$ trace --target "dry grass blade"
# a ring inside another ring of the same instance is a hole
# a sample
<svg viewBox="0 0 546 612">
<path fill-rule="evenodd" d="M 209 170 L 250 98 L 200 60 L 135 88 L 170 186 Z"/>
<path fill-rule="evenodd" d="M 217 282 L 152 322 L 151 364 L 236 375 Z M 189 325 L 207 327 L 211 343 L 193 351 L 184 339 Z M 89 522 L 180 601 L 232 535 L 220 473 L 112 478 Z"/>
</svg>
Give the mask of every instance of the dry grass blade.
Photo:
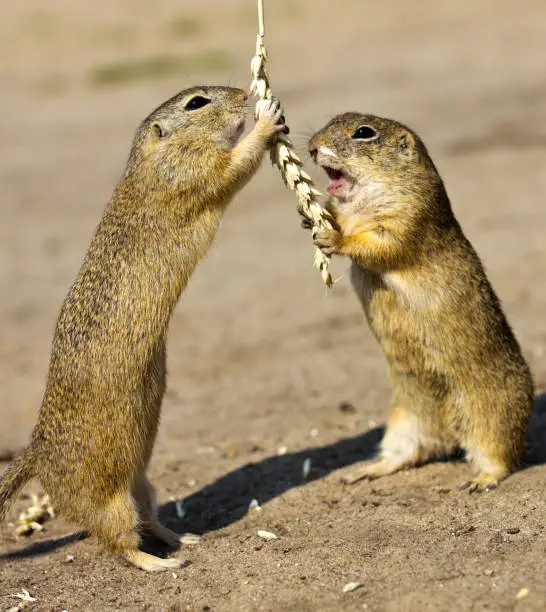
<svg viewBox="0 0 546 612">
<path fill-rule="evenodd" d="M 320 229 L 332 229 L 332 219 L 330 213 L 323 208 L 317 201 L 317 196 L 322 194 L 314 188 L 311 177 L 303 169 L 303 164 L 295 152 L 291 140 L 284 134 L 280 134 L 270 152 L 272 163 L 277 166 L 287 187 L 296 193 L 299 201 L 299 208 L 310 224 L 313 238 Z M 256 106 L 256 116 L 259 116 L 263 101 L 271 99 L 272 95 L 267 68 L 267 53 L 264 44 L 264 33 L 263 0 L 258 0 L 259 30 L 257 38 L 255 55 L 251 62 L 252 81 L 249 89 L 258 99 Z M 332 285 L 332 280 L 329 270 L 329 257 L 317 249 L 315 253 L 314 265 L 320 270 L 322 279 L 328 288 Z"/>
</svg>

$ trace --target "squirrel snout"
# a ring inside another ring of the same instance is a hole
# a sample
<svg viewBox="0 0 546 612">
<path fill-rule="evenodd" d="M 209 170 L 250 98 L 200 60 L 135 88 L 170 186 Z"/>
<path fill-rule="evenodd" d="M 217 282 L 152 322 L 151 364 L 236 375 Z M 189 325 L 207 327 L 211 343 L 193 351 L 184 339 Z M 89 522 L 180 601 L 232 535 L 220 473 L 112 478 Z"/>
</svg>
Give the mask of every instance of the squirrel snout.
<svg viewBox="0 0 546 612">
<path fill-rule="evenodd" d="M 313 161 L 316 163 L 317 159 L 318 151 L 317 147 L 309 150 L 309 153 Z"/>
</svg>

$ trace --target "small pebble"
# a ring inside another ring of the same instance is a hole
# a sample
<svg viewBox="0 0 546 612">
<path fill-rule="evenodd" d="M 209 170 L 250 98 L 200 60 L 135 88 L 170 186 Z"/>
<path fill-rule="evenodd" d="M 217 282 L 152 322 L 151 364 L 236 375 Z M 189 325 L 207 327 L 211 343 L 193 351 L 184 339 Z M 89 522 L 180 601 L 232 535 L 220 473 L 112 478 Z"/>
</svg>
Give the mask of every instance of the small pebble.
<svg viewBox="0 0 546 612">
<path fill-rule="evenodd" d="M 249 509 L 253 509 L 257 511 L 261 511 L 262 509 L 257 499 L 252 499 L 249 505 Z"/>
<path fill-rule="evenodd" d="M 363 585 L 359 582 L 350 582 L 346 584 L 345 585 L 342 590 L 343 593 L 347 593 L 352 592 L 356 590 L 362 586 Z"/>
<path fill-rule="evenodd" d="M 308 477 L 310 472 L 311 466 L 311 460 L 310 458 L 306 458 L 303 463 L 302 470 L 302 474 L 304 481 Z"/>
<path fill-rule="evenodd" d="M 71 554 L 68 554 L 66 557 L 66 561 L 69 562 L 73 562 L 75 560 L 75 556 Z"/>
<path fill-rule="evenodd" d="M 509 534 L 516 534 L 520 532 L 520 528 L 514 527 L 506 529 L 506 532 Z"/>
<path fill-rule="evenodd" d="M 353 414 L 357 412 L 356 408 L 349 402 L 344 401 L 339 404 L 339 409 L 342 413 L 349 414 Z"/>
<path fill-rule="evenodd" d="M 280 457 L 281 456 L 286 454 L 288 449 L 287 448 L 286 446 L 282 446 L 278 448 L 277 453 Z"/>
<path fill-rule="evenodd" d="M 527 588 L 521 588 L 516 595 L 516 599 L 521 599 L 525 597 L 529 594 L 530 590 Z"/>
<path fill-rule="evenodd" d="M 268 531 L 262 530 L 257 530 L 257 535 L 261 538 L 267 541 L 270 541 L 279 538 L 273 533 Z"/>
</svg>

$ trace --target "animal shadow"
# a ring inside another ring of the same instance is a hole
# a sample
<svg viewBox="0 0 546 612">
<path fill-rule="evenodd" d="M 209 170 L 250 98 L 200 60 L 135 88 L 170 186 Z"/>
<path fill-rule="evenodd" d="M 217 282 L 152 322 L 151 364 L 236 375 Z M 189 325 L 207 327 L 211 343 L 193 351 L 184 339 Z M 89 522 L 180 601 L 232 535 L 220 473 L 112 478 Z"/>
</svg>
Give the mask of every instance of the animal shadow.
<svg viewBox="0 0 546 612">
<path fill-rule="evenodd" d="M 201 534 L 223 528 L 241 519 L 248 511 L 250 502 L 254 499 L 263 504 L 293 488 L 324 477 L 334 471 L 357 462 L 373 458 L 385 428 L 378 427 L 356 437 L 344 439 L 323 447 L 312 447 L 301 451 L 268 457 L 258 462 L 244 465 L 222 476 L 197 492 L 182 500 L 182 507 L 185 512 L 184 531 Z M 181 523 L 176 513 L 176 502 L 169 502 L 159 509 L 160 521 L 178 532 Z"/>
<path fill-rule="evenodd" d="M 384 431 L 384 427 L 378 427 L 352 438 L 347 438 L 323 447 L 313 447 L 297 452 L 268 457 L 258 462 L 244 465 L 222 476 L 215 481 L 181 501 L 185 514 L 183 524 L 177 513 L 177 502 L 169 502 L 159 508 L 160 521 L 174 530 L 202 534 L 228 526 L 245 516 L 253 499 L 263 504 L 293 488 L 323 478 L 332 472 L 361 461 L 371 459 L 375 453 Z M 546 393 L 541 393 L 535 399 L 533 412 L 527 437 L 526 465 L 546 464 Z M 0 556 L 0 560 L 28 558 L 52 552 L 85 537 L 84 531 L 59 538 L 35 543 L 22 549 Z M 143 540 L 143 549 L 164 557 L 167 547 L 159 545 L 153 538 L 145 536 Z M 309 466 L 309 473 L 304 475 L 304 463 Z"/>
<path fill-rule="evenodd" d="M 239 520 L 247 513 L 251 499 L 257 499 L 262 504 L 293 488 L 323 477 L 335 470 L 372 457 L 383 433 L 383 428 L 379 427 L 353 438 L 345 439 L 324 447 L 315 447 L 279 456 L 273 456 L 256 463 L 249 463 L 219 478 L 181 502 L 188 518 L 182 523 L 176 512 L 176 502 L 169 502 L 159 508 L 159 517 L 162 523 L 177 532 L 184 531 L 200 534 L 222 528 Z M 19 550 L 0 555 L 0 561 L 27 558 L 49 553 L 87 536 L 86 532 L 79 532 L 68 536 L 37 542 Z M 143 534 L 142 550 L 163 557 L 168 552 L 168 548 L 149 535 Z M 304 463 L 308 459 L 309 473 L 304 476 Z"/>
<path fill-rule="evenodd" d="M 223 476 L 181 501 L 184 512 L 184 531 L 201 534 L 228 526 L 242 518 L 248 511 L 250 502 L 255 498 L 261 505 L 293 488 L 323 477 L 336 470 L 373 457 L 384 432 L 384 427 L 377 427 L 357 437 L 343 439 L 329 446 L 311 448 L 280 456 L 269 457 L 259 462 L 247 464 Z M 546 393 L 541 393 L 536 398 L 527 436 L 525 463 L 524 467 L 546 463 Z M 180 528 L 180 521 L 176 513 L 176 502 L 170 502 L 160 507 L 160 520 L 177 532 Z M 303 462 L 310 460 L 311 469 L 306 479 L 303 475 Z M 458 453 L 455 457 L 462 458 L 464 454 Z"/>
<path fill-rule="evenodd" d="M 65 546 L 86 538 L 88 534 L 82 530 L 68 535 L 53 539 L 34 542 L 24 548 L 0 555 L 0 561 L 30 558 L 50 553 Z"/>
</svg>

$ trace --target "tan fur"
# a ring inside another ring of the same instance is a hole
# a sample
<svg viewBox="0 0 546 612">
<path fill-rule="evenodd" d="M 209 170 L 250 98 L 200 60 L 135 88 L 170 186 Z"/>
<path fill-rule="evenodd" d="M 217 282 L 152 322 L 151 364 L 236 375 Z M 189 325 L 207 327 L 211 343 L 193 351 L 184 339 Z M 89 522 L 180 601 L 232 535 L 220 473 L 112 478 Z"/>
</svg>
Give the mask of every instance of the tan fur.
<svg viewBox="0 0 546 612">
<path fill-rule="evenodd" d="M 315 243 L 328 254 L 339 254 L 352 258 L 351 279 L 370 326 L 388 361 L 394 392 L 393 404 L 381 448 L 380 461 L 360 468 L 344 477 L 346 482 L 385 475 L 462 448 L 479 475 L 467 485 L 470 491 L 492 488 L 519 465 L 524 448 L 524 438 L 532 406 L 533 386 L 530 372 L 481 263 L 454 216 L 441 179 L 421 139 L 412 131 L 395 121 L 357 113 L 347 113 L 336 117 L 309 140 L 311 156 L 333 176 L 344 175 L 342 186 L 329 186 L 335 195 L 327 202 L 339 228 L 318 233 Z M 365 125 L 377 136 L 359 139 L 357 129 Z"/>
<path fill-rule="evenodd" d="M 58 512 L 96 536 L 107 549 L 122 555 L 136 566 L 152 571 L 180 565 L 180 561 L 160 559 L 138 551 L 140 525 L 171 545 L 179 541 L 177 534 L 158 524 L 153 489 L 144 476 L 155 442 L 166 378 L 165 339 L 170 316 L 196 265 L 212 245 L 221 216 L 232 197 L 240 190 L 257 170 L 268 146 L 283 126 L 279 124 L 282 111 L 275 100 L 265 110 L 248 136 L 236 144 L 244 126 L 247 95 L 241 90 L 224 87 L 197 87 L 185 90 L 162 105 L 143 121 L 136 133 L 127 166 L 97 228 L 80 271 L 62 307 L 55 332 L 45 396 L 29 448 L 8 469 L 0 482 L 0 513 L 9 499 L 31 476 L 38 476 Z M 199 109 L 187 109 L 188 102 L 198 95 L 211 101 Z"/>
</svg>

